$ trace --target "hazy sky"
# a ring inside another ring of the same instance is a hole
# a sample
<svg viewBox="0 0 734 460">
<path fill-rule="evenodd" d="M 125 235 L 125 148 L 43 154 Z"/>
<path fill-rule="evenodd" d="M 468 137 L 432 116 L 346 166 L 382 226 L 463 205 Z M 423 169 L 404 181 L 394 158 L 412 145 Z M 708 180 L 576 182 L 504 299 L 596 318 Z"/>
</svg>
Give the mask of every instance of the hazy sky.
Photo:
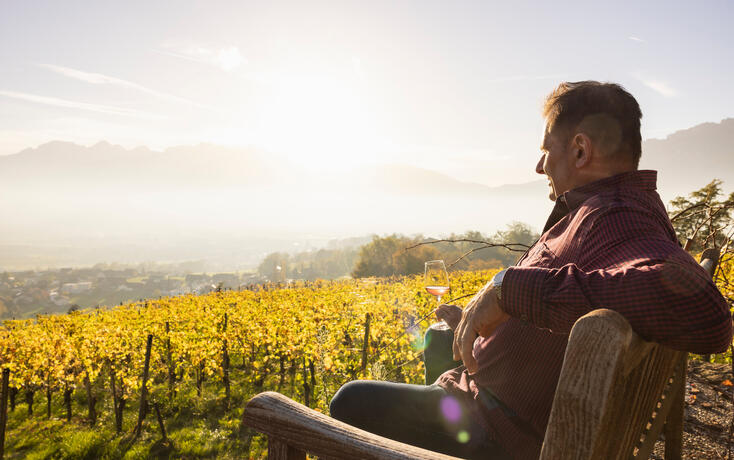
<svg viewBox="0 0 734 460">
<path fill-rule="evenodd" d="M 56 138 L 88 144 L 104 139 L 127 146 L 146 145 L 155 148 L 203 142 L 261 147 L 315 168 L 337 165 L 357 166 L 365 162 L 407 163 L 441 171 L 461 179 L 493 185 L 532 180 L 542 125 L 539 110 L 543 97 L 561 80 L 595 79 L 620 82 L 638 98 L 643 110 L 643 138 L 662 137 L 678 129 L 734 116 L 734 28 L 734 1 L 526 2 L 333 1 L 329 2 L 161 1 L 0 1 L 0 154 L 9 154 Z"/>
</svg>

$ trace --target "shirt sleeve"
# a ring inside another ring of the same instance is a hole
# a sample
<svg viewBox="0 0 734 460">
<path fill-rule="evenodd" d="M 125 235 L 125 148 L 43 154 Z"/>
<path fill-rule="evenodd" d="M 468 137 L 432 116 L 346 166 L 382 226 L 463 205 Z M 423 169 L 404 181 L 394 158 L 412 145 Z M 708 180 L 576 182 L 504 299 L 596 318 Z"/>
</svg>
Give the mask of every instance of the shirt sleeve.
<svg viewBox="0 0 734 460">
<path fill-rule="evenodd" d="M 637 215 L 632 220 L 625 212 L 613 211 L 599 218 L 590 232 L 615 235 L 600 245 L 597 236 L 587 239 L 594 244 L 589 247 L 582 242 L 582 259 L 593 263 L 570 263 L 557 268 L 529 267 L 509 267 L 503 279 L 501 306 L 506 313 L 557 333 L 568 333 L 577 319 L 594 309 L 605 308 L 617 311 L 628 320 L 633 330 L 646 340 L 657 342 L 675 349 L 702 354 L 723 352 L 732 342 L 732 324 L 729 306 L 707 274 L 694 260 L 673 241 L 665 238 L 641 236 L 638 231 L 645 216 Z"/>
</svg>

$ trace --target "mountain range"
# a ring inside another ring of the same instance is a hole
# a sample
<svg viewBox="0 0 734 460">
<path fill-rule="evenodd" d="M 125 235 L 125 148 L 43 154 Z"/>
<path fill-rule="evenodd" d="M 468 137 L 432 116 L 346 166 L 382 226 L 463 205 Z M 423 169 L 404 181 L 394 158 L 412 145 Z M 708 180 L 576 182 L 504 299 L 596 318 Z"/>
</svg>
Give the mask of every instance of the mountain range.
<svg viewBox="0 0 734 460">
<path fill-rule="evenodd" d="M 662 139 L 648 139 L 643 142 L 642 156 L 640 164 L 641 168 L 659 170 L 658 185 L 661 195 L 666 202 L 677 196 L 686 194 L 705 185 L 715 178 L 720 179 L 724 182 L 724 189 L 730 193 L 734 188 L 734 118 L 727 118 L 718 123 L 703 123 L 688 129 L 677 131 Z"/>
<path fill-rule="evenodd" d="M 435 171 L 397 164 L 366 166 L 351 170 L 310 172 L 271 153 L 251 148 L 232 148 L 209 144 L 175 147 L 158 152 L 145 147 L 127 149 L 103 141 L 88 147 L 56 141 L 0 158 L 0 236 L 0 270 L 19 267 L 89 263 L 104 261 L 183 260 L 197 258 L 217 260 L 227 266 L 253 265 L 265 251 L 315 247 L 331 238 L 376 233 L 420 233 L 434 235 L 471 229 L 490 233 L 513 221 L 522 221 L 540 229 L 550 208 L 545 180 L 495 187 L 465 182 Z M 734 118 L 717 123 L 706 123 L 674 133 L 664 139 L 644 140 L 641 168 L 659 170 L 659 191 L 666 202 L 678 195 L 685 195 L 716 178 L 724 180 L 724 190 L 730 191 L 734 182 Z M 84 258 L 68 257 L 83 252 Z M 49 261 L 42 254 L 55 254 Z"/>
</svg>

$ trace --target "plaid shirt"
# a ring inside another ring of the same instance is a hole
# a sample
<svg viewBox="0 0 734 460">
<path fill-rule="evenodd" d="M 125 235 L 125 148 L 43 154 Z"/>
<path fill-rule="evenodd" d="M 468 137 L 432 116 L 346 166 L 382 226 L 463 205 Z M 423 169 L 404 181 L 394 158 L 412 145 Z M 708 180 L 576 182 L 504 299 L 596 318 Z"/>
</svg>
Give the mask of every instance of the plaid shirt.
<svg viewBox="0 0 734 460">
<path fill-rule="evenodd" d="M 724 351 L 732 341 L 732 324 L 728 305 L 703 269 L 679 245 L 664 206 L 656 192 L 656 171 L 634 171 L 599 180 L 568 192 L 558 199 L 541 237 L 515 266 L 508 268 L 503 278 L 501 307 L 512 317 L 487 338 L 476 338 L 473 353 L 479 366 L 478 373 L 469 374 L 463 366 L 442 374 L 437 383 L 458 397 L 472 400 L 476 418 L 494 439 L 518 459 L 538 458 L 548 420 L 570 330 L 577 319 L 596 308 L 608 308 L 621 313 L 641 337 L 675 349 L 704 354 Z M 482 405 L 486 390 L 497 397 L 506 407 Z"/>
</svg>

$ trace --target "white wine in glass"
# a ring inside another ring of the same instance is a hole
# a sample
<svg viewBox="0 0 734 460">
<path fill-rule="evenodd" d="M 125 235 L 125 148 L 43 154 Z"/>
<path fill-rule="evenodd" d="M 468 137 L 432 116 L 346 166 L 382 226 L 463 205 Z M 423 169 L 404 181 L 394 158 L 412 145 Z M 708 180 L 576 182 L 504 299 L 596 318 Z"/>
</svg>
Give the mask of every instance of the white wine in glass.
<svg viewBox="0 0 734 460">
<path fill-rule="evenodd" d="M 424 283 L 426 291 L 430 294 L 436 297 L 438 303 L 440 304 L 441 298 L 443 295 L 447 294 L 450 288 L 447 271 L 443 260 L 434 260 L 425 262 L 425 276 Z"/>
</svg>

